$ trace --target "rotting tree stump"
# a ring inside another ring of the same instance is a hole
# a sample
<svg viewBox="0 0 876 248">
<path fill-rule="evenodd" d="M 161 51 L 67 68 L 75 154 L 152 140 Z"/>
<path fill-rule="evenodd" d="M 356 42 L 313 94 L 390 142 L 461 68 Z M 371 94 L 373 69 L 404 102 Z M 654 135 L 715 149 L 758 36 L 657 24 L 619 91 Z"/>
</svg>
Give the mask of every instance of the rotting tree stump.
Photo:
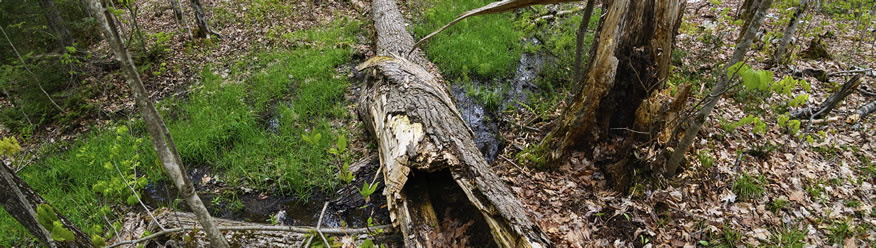
<svg viewBox="0 0 876 248">
<path fill-rule="evenodd" d="M 385 185 L 384 193 L 393 224 L 401 229 L 406 247 L 429 247 L 442 246 L 439 240 L 448 218 L 454 217 L 440 208 L 467 208 L 475 210 L 467 216 L 457 216 L 465 221 L 476 220 L 473 228 L 468 228 L 468 232 L 487 231 L 491 234 L 475 233 L 471 237 L 484 237 L 501 247 L 552 247 L 546 235 L 536 223 L 530 220 L 525 207 L 518 201 L 508 186 L 492 171 L 473 141 L 473 134 L 461 117 L 440 74 L 419 49 L 404 57 L 413 48 L 414 38 L 406 31 L 403 18 L 393 0 L 376 0 L 371 4 L 377 37 L 377 56 L 358 66 L 359 70 L 370 69 L 368 79 L 362 89 L 358 111 L 368 130 L 377 140 Z M 462 200 L 454 204 L 447 204 L 453 191 L 460 192 Z"/>
</svg>

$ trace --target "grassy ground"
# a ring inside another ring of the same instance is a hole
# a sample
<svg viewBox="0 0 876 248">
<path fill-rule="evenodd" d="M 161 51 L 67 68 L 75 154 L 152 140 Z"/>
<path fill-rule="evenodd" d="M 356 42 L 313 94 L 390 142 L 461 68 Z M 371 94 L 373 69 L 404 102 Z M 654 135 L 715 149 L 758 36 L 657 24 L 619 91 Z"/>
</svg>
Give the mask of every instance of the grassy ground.
<svg viewBox="0 0 876 248">
<path fill-rule="evenodd" d="M 513 23 L 515 17 L 513 13 L 473 17 L 458 23 L 440 34 L 434 37 L 424 45 L 425 51 L 430 59 L 440 67 L 446 76 L 457 77 L 469 76 L 476 77 L 501 77 L 512 72 L 519 59 L 522 49 L 520 43 L 523 34 L 519 29 L 515 29 Z M 422 15 L 420 18 L 414 18 L 412 31 L 415 37 L 422 37 L 451 21 L 458 15 L 465 11 L 479 7 L 492 2 L 488 0 L 448 0 L 444 1 L 428 1 L 422 6 L 415 6 Z"/>
<path fill-rule="evenodd" d="M 248 61 L 236 61 L 224 77 L 207 66 L 203 69 L 200 80 L 185 99 L 165 99 L 158 104 L 187 168 L 208 166 L 221 175 L 222 183 L 234 187 L 246 185 L 254 189 L 296 195 L 305 200 L 315 191 L 331 192 L 337 183 L 327 150 L 337 137 L 348 132 L 337 120 L 348 118 L 344 93 L 348 83 L 344 77 L 339 77 L 335 70 L 349 62 L 361 23 L 356 21 L 340 20 L 323 27 L 285 34 L 283 38 L 300 45 L 286 51 L 253 52 Z M 91 189 L 101 181 L 110 182 L 119 178 L 117 171 L 104 168 L 104 162 L 118 162 L 126 172 L 132 170 L 124 161 L 139 163 L 135 177 L 144 177 L 152 181 L 163 180 L 163 174 L 148 140 L 138 143 L 136 138 L 147 137 L 141 121 L 117 123 L 130 126 L 130 132 L 117 133 L 117 127 L 90 132 L 66 149 L 57 149 L 19 173 L 30 186 L 81 228 L 91 232 L 91 226 L 104 224 L 99 209 L 107 205 L 119 210 L 125 198 L 101 197 Z M 0 211 L 0 246 L 8 247 L 30 241 L 30 235 L 7 213 Z M 323 138 L 311 143 L 305 142 L 301 135 L 312 137 L 318 134 Z M 276 115 L 276 128 L 270 131 L 266 122 Z"/>
</svg>

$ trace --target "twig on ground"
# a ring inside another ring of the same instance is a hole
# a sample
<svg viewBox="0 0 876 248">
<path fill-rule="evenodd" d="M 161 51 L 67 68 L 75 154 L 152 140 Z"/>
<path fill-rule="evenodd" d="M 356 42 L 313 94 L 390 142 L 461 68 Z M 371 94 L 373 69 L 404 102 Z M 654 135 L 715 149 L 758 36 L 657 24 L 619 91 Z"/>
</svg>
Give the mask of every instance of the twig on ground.
<svg viewBox="0 0 876 248">
<path fill-rule="evenodd" d="M 873 77 L 876 73 L 876 69 L 859 69 L 857 70 L 851 70 L 843 71 L 828 73 L 828 76 L 835 76 L 852 74 L 863 73 L 868 76 L 869 76 Z"/>
<path fill-rule="evenodd" d="M 328 202 L 325 202 L 320 214 L 318 222 L 316 227 L 316 231 L 320 236 L 324 242 L 326 246 L 327 247 L 331 247 L 330 243 L 327 240 L 325 236 L 321 231 L 320 229 L 322 220 L 323 218 L 328 205 Z"/>
<path fill-rule="evenodd" d="M 253 226 L 229 226 L 217 227 L 221 231 L 275 231 L 301 233 L 310 233 L 317 230 L 311 227 L 289 226 L 251 225 Z M 135 240 L 122 241 L 106 247 L 109 248 L 125 245 L 135 244 L 149 240 L 172 233 L 184 231 L 190 231 L 196 229 L 195 227 L 182 227 L 178 228 L 173 228 L 158 232 L 143 238 Z M 369 233 L 366 228 L 345 229 L 341 228 L 328 228 L 319 230 L 324 234 L 340 235 L 361 234 Z M 387 229 L 392 228 L 392 225 L 380 225 L 373 228 Z"/>
<path fill-rule="evenodd" d="M 132 192 L 137 199 L 137 200 L 143 208 L 148 214 L 151 218 L 158 226 L 162 231 L 165 230 L 164 226 L 163 226 L 143 202 L 137 192 L 130 184 L 115 162 L 114 160 L 112 163 L 115 168 L 120 175 L 120 176 L 125 184 Z"/>
<path fill-rule="evenodd" d="M 526 175 L 531 177 L 530 173 L 517 164 L 512 160 L 503 155 L 500 155 L 499 157 L 508 162 L 514 166 L 519 170 Z"/>
<path fill-rule="evenodd" d="M 540 21 L 550 19 L 554 19 L 567 15 L 578 12 L 584 9 L 584 8 L 579 7 L 574 9 L 561 11 L 557 11 L 557 12 L 553 14 L 549 14 L 542 16 L 539 17 L 533 20 L 534 23 L 538 23 Z"/>
</svg>

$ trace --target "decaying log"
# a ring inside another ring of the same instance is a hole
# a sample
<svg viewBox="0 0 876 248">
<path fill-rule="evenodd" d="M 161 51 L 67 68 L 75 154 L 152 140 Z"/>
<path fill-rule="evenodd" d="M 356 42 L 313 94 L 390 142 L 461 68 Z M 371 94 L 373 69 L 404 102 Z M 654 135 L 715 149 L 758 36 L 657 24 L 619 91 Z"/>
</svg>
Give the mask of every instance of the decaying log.
<svg viewBox="0 0 876 248">
<path fill-rule="evenodd" d="M 473 134 L 463 120 L 438 72 L 418 48 L 406 58 L 402 56 L 412 50 L 414 43 L 413 37 L 406 31 L 403 17 L 392 0 L 374 0 L 372 10 L 377 36 L 377 56 L 357 67 L 360 71 L 371 67 L 369 79 L 362 89 L 358 110 L 360 117 L 377 140 L 385 184 L 384 194 L 393 224 L 401 229 L 406 247 L 434 247 L 436 240 L 430 237 L 441 233 L 440 219 L 446 214 L 439 209 L 447 197 L 444 191 L 429 190 L 438 187 L 450 187 L 460 189 L 465 198 L 458 205 L 474 206 L 470 219 L 476 219 L 489 230 L 494 242 L 502 247 L 550 247 L 550 242 L 539 226 L 530 219 L 524 207 L 499 177 L 492 171 L 473 141 Z M 473 236 L 490 238 L 486 233 L 475 233 Z"/>
<path fill-rule="evenodd" d="M 160 232 L 148 216 L 129 213 L 125 216 L 121 230 L 110 242 L 111 246 L 122 246 L 150 242 L 157 242 L 168 247 L 210 247 L 207 237 L 201 230 L 197 219 L 193 213 L 176 212 L 163 208 L 155 211 L 155 216 L 159 223 L 168 228 L 166 232 Z M 302 247 L 310 236 L 315 234 L 315 228 L 290 226 L 270 225 L 229 220 L 218 218 L 213 219 L 226 238 L 233 247 Z M 329 236 L 348 237 L 346 242 L 354 242 L 360 244 L 369 237 L 367 228 L 322 228 L 321 232 Z M 388 231 L 391 226 L 377 226 L 370 229 L 374 230 L 381 229 Z M 382 244 L 393 244 L 382 242 L 390 236 L 384 235 L 377 237 Z M 147 236 L 142 235 L 147 231 L 153 234 Z M 338 241 L 345 240 L 338 237 Z"/>
<path fill-rule="evenodd" d="M 836 105 L 856 90 L 861 83 L 862 74 L 857 74 L 843 84 L 842 88 L 839 91 L 835 92 L 816 108 L 806 108 L 794 111 L 790 114 L 793 119 L 802 119 L 817 118 L 822 118 L 828 115 Z"/>
</svg>

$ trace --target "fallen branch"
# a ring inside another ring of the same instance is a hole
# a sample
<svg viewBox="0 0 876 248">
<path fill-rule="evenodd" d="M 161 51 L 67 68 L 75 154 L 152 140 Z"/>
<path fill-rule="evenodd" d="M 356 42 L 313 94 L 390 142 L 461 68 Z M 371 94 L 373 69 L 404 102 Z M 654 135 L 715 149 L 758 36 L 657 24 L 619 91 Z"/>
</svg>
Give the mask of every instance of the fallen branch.
<svg viewBox="0 0 876 248">
<path fill-rule="evenodd" d="M 578 12 L 584 9 L 584 8 L 579 7 L 570 10 L 558 11 L 557 12 L 553 14 L 549 14 L 541 16 L 533 20 L 533 22 L 537 23 L 543 20 L 560 18 L 561 17 Z"/>
<path fill-rule="evenodd" d="M 320 228 L 321 226 L 322 220 L 324 217 L 325 212 L 328 205 L 328 202 L 325 202 L 320 214 L 318 222 L 316 228 L 315 228 L 317 233 L 318 233 L 324 242 L 326 246 L 327 247 L 331 247 L 330 243 L 327 240 Z"/>
<path fill-rule="evenodd" d="M 792 112 L 791 114 L 791 118 L 796 119 L 812 119 L 809 117 L 816 118 L 822 118 L 830 113 L 835 106 L 849 95 L 855 91 L 861 83 L 861 78 L 862 74 L 857 74 L 843 84 L 842 88 L 839 91 L 835 92 L 829 97 L 816 109 L 811 108 L 806 108 Z M 814 115 L 810 114 L 814 112 Z"/>
<path fill-rule="evenodd" d="M 368 234 L 368 228 L 354 228 L 350 229 L 340 228 L 329 228 L 317 230 L 318 229 L 313 227 L 291 226 L 279 226 L 256 225 L 252 226 L 233 226 L 217 227 L 221 231 L 275 231 L 301 233 L 309 233 L 317 231 L 326 234 L 345 235 Z M 177 228 L 167 229 L 142 238 L 135 240 L 122 241 L 106 247 L 107 248 L 118 247 L 118 246 L 135 244 L 157 238 L 161 236 L 177 232 L 188 231 L 198 229 L 200 232 L 200 229 L 195 227 L 183 227 Z M 385 229 L 391 229 L 393 225 L 383 225 L 379 226 L 375 226 L 372 228 Z"/>
<path fill-rule="evenodd" d="M 862 106 L 855 111 L 855 113 L 847 118 L 847 123 L 853 124 L 863 119 L 868 115 L 875 111 L 876 111 L 876 101 L 869 103 Z"/>
<path fill-rule="evenodd" d="M 862 74 L 873 77 L 876 76 L 876 69 L 860 69 L 856 70 L 851 70 L 835 72 L 829 73 L 828 76 L 838 76 L 845 75 L 858 74 Z"/>
</svg>

